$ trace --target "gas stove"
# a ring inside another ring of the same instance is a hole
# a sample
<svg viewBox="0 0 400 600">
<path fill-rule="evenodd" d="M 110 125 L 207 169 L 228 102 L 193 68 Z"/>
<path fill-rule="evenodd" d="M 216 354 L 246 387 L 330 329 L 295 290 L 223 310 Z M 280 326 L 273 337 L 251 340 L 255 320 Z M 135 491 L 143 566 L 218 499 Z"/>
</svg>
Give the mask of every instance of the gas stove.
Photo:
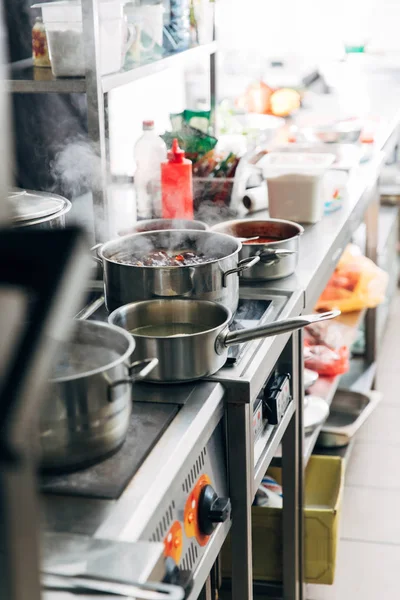
<svg viewBox="0 0 400 600">
<path fill-rule="evenodd" d="M 229 356 L 226 365 L 210 378 L 198 382 L 174 385 L 137 383 L 133 389 L 133 407 L 131 423 L 126 441 L 118 452 L 101 463 L 79 472 L 42 478 L 42 498 L 47 529 L 51 531 L 85 535 L 95 539 L 106 539 L 118 542 L 149 542 L 164 545 L 164 556 L 178 566 L 184 586 L 191 588 L 187 598 L 196 599 L 230 529 L 226 443 L 225 435 L 226 423 L 225 405 L 227 401 L 253 403 L 253 409 L 257 407 L 257 398 L 276 359 L 269 340 L 256 340 L 237 347 L 237 351 Z M 302 301 L 300 296 L 293 297 L 281 292 L 268 292 L 261 286 L 241 288 L 239 307 L 230 328 L 248 328 L 290 316 Z M 107 314 L 98 289 L 81 317 L 106 321 Z M 265 445 L 267 437 L 260 436 L 257 443 Z"/>
</svg>

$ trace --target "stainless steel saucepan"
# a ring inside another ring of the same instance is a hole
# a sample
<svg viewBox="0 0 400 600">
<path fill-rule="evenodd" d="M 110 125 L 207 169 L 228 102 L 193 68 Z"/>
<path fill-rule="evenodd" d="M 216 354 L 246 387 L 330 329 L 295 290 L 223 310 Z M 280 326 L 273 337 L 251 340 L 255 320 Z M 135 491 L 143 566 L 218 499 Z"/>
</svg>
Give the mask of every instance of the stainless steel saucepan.
<svg viewBox="0 0 400 600">
<path fill-rule="evenodd" d="M 141 360 L 150 356 L 158 357 L 158 366 L 146 377 L 146 381 L 171 383 L 195 380 L 215 373 L 226 363 L 229 346 L 296 330 L 312 323 L 334 318 L 339 315 L 341 311 L 335 311 L 298 317 L 279 321 L 254 328 L 230 332 L 228 327 L 233 315 L 226 307 L 216 303 L 205 301 L 172 299 L 139 302 L 120 307 L 109 316 L 109 322 L 123 328 L 131 333 L 136 341 L 135 358 Z"/>
<path fill-rule="evenodd" d="M 280 279 L 292 275 L 295 271 L 299 257 L 299 240 L 304 231 L 303 227 L 293 222 L 279 219 L 257 220 L 246 219 L 229 221 L 213 226 L 212 230 L 221 233 L 226 233 L 242 240 L 242 247 L 238 258 L 245 259 L 254 256 L 259 256 L 261 260 L 241 275 L 247 281 L 266 281 Z M 261 241 L 268 238 L 268 242 Z M 251 243 L 246 243 L 246 238 Z"/>
<path fill-rule="evenodd" d="M 102 322 L 77 320 L 71 340 L 62 345 L 47 392 L 42 403 L 40 413 L 40 442 L 42 454 L 41 463 L 43 469 L 68 470 L 97 462 L 119 448 L 124 441 L 129 425 L 132 406 L 131 399 L 132 383 L 142 380 L 156 366 L 158 361 L 147 356 L 145 360 L 130 364 L 131 357 L 135 347 L 135 339 L 120 328 Z"/>
<path fill-rule="evenodd" d="M 242 247 L 241 243 L 233 237 L 209 231 L 193 231 L 170 230 L 139 233 L 119 238 L 108 242 L 98 248 L 99 259 L 103 264 L 106 308 L 110 311 L 131 302 L 161 298 L 191 298 L 219 302 L 233 312 L 237 309 L 239 298 L 239 274 L 257 263 L 261 259 L 255 256 L 239 261 L 239 253 Z M 166 251 L 173 254 L 180 254 L 185 250 L 193 251 L 202 255 L 202 259 L 197 264 L 172 266 L 137 264 L 137 260 L 144 261 L 149 252 Z"/>
</svg>

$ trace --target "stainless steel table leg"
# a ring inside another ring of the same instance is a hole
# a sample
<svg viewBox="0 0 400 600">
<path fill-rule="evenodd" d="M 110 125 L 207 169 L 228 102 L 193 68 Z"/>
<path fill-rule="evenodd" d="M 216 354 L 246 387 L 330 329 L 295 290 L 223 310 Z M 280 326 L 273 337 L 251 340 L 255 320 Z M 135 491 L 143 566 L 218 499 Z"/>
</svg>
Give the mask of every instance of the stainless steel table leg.
<svg viewBox="0 0 400 600">
<path fill-rule="evenodd" d="M 376 263 L 377 262 L 378 234 L 378 225 L 380 198 L 377 185 L 372 192 L 374 196 L 370 204 L 365 217 L 366 229 L 366 256 Z M 369 365 L 376 361 L 377 351 L 377 336 L 376 309 L 369 309 L 366 314 L 365 327 L 366 360 Z"/>
<path fill-rule="evenodd" d="M 253 482 L 254 475 L 252 435 L 251 426 L 252 422 L 251 405 L 241 405 L 227 404 L 229 459 L 229 473 L 230 495 L 232 506 L 232 521 L 231 536 L 232 558 L 232 600 L 252 600 L 253 596 L 252 579 L 252 546 L 251 513 Z"/>
<path fill-rule="evenodd" d="M 304 599 L 303 570 L 303 465 L 303 421 L 302 412 L 303 408 L 302 377 L 302 338 L 299 332 L 292 336 L 293 377 L 293 400 L 296 404 L 296 410 L 282 440 L 282 468 L 283 502 L 283 600 L 300 600 Z"/>
</svg>

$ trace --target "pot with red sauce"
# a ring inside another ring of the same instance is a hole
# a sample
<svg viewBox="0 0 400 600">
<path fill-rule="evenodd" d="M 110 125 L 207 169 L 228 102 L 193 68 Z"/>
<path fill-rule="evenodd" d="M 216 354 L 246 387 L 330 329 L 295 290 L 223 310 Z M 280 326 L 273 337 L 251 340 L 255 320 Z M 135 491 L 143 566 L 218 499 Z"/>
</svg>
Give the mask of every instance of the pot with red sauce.
<svg viewBox="0 0 400 600">
<path fill-rule="evenodd" d="M 287 277 L 293 274 L 298 264 L 299 255 L 300 237 L 304 231 L 302 226 L 293 222 L 279 219 L 259 220 L 244 219 L 229 221 L 213 226 L 212 230 L 220 233 L 224 233 L 241 239 L 242 247 L 240 254 L 240 259 L 247 259 L 259 255 L 260 261 L 249 269 L 243 272 L 240 277 L 248 282 L 276 280 Z"/>
</svg>

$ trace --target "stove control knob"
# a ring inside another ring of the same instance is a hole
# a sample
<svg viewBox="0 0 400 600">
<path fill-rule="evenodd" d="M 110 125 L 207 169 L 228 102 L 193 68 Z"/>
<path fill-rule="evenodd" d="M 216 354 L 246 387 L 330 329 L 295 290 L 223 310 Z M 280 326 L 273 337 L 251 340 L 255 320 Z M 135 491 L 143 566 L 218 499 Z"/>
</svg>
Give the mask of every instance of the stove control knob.
<svg viewBox="0 0 400 600">
<path fill-rule="evenodd" d="M 198 521 L 200 532 L 205 535 L 210 535 L 216 527 L 216 524 L 224 522 L 229 518 L 231 510 L 230 498 L 220 498 L 211 485 L 205 485 L 201 491 L 198 506 Z"/>
</svg>

